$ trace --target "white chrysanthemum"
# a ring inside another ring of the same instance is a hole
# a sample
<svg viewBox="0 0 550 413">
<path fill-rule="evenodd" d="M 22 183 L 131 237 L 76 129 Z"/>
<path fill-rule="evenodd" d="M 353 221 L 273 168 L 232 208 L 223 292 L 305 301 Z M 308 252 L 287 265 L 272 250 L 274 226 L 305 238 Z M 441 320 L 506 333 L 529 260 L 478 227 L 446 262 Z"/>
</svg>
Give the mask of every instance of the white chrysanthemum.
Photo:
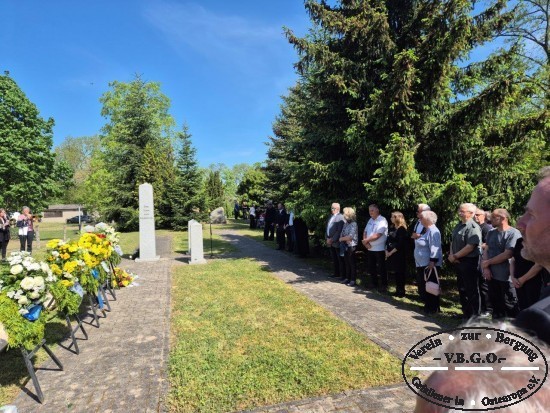
<svg viewBox="0 0 550 413">
<path fill-rule="evenodd" d="M 43 277 L 41 276 L 36 276 L 38 277 L 34 277 L 34 287 L 42 290 L 45 286 L 45 282 Z"/>
<path fill-rule="evenodd" d="M 41 262 L 40 265 L 40 269 L 45 273 L 49 273 L 50 269 L 47 263 L 43 262 Z"/>
<path fill-rule="evenodd" d="M 26 309 L 20 309 L 19 312 L 21 315 L 25 315 L 29 313 L 30 312 Z"/>
<path fill-rule="evenodd" d="M 91 233 L 95 231 L 95 230 L 94 226 L 88 225 L 84 227 L 83 230 L 84 233 Z"/>
<path fill-rule="evenodd" d="M 68 272 L 64 272 L 63 274 L 64 278 L 69 279 L 69 280 L 73 278 L 73 275 L 72 274 Z"/>
<path fill-rule="evenodd" d="M 51 252 L 52 256 L 56 257 L 56 258 L 60 255 L 59 252 L 54 250 L 54 251 Z"/>
<path fill-rule="evenodd" d="M 10 272 L 12 275 L 16 275 L 20 274 L 23 270 L 23 266 L 20 264 L 16 264 L 11 267 Z"/>
<path fill-rule="evenodd" d="M 30 302 L 26 296 L 21 296 L 18 300 L 18 304 L 21 305 L 28 305 Z"/>
<path fill-rule="evenodd" d="M 20 286 L 23 290 L 30 290 L 34 288 L 35 284 L 35 282 L 33 278 L 31 277 L 26 277 L 21 281 Z"/>
<path fill-rule="evenodd" d="M 40 271 L 41 269 L 40 263 L 34 262 L 28 267 L 30 271 Z"/>
<path fill-rule="evenodd" d="M 10 291 L 6 294 L 8 298 L 13 299 L 15 295 L 15 291 Z"/>
<path fill-rule="evenodd" d="M 39 298 L 40 297 L 40 293 L 36 291 L 34 291 L 30 293 L 29 296 L 32 300 L 35 300 Z"/>
</svg>

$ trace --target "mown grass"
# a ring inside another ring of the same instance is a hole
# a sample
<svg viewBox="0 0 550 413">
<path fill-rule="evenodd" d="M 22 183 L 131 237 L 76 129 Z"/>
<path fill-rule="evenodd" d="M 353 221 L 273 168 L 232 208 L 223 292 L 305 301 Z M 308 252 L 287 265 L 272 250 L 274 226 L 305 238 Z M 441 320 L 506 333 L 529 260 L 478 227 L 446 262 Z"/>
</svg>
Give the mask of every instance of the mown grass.
<svg viewBox="0 0 550 413">
<path fill-rule="evenodd" d="M 396 383 L 402 380 L 399 360 L 380 348 L 327 311 L 282 282 L 251 259 L 220 259 L 201 266 L 181 266 L 174 269 L 173 277 L 171 325 L 172 333 L 169 376 L 171 388 L 168 399 L 170 410 L 176 412 L 219 412 L 237 410 L 348 390 Z"/>
<path fill-rule="evenodd" d="M 440 274 L 442 289 L 442 294 L 440 299 L 441 305 L 441 313 L 429 316 L 446 323 L 456 324 L 460 321 L 453 321 L 457 316 L 462 314 L 459 299 L 456 277 L 450 268 L 445 268 Z M 393 281 L 393 274 L 389 273 L 389 287 L 388 292 L 392 299 L 401 306 L 408 308 L 414 311 L 420 311 L 424 306 L 423 302 L 420 300 L 416 286 L 413 282 L 413 273 L 407 282 L 405 297 L 394 297 L 395 289 L 395 284 Z M 250 229 L 248 223 L 244 220 L 239 220 L 229 219 L 228 224 L 218 227 L 237 231 L 240 234 L 261 242 L 265 245 L 274 249 L 278 246 L 274 241 L 263 241 L 263 229 Z M 310 242 L 310 254 L 307 259 L 308 264 L 332 272 L 332 262 L 329 256 L 316 251 Z M 357 269 L 359 286 L 366 281 L 366 263 L 358 261 L 358 267 Z"/>
</svg>

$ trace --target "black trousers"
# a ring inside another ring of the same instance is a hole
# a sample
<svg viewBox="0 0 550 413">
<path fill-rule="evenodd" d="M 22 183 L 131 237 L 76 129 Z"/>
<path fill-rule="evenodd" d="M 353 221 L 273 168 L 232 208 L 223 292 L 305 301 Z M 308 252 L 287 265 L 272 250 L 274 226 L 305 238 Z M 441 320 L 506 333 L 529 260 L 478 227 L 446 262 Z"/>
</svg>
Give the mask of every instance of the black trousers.
<svg viewBox="0 0 550 413">
<path fill-rule="evenodd" d="M 487 312 L 492 313 L 493 307 L 490 299 L 488 282 L 485 279 L 480 271 L 478 271 L 479 279 L 479 286 L 481 302 L 481 312 Z"/>
<path fill-rule="evenodd" d="M 23 251 L 32 252 L 32 244 L 34 237 L 34 231 L 28 231 L 27 235 L 26 236 L 22 235 L 19 235 L 20 245 L 20 251 Z"/>
<path fill-rule="evenodd" d="M 265 222 L 264 229 L 264 240 L 273 240 L 274 238 L 274 224 L 271 222 Z"/>
<path fill-rule="evenodd" d="M 295 248 L 296 238 L 294 228 L 295 227 L 290 225 L 286 227 L 285 231 L 287 239 L 288 251 L 293 252 Z"/>
<path fill-rule="evenodd" d="M 387 288 L 388 284 L 388 280 L 387 276 L 386 265 L 385 251 L 371 251 L 367 251 L 368 267 L 368 273 L 370 277 L 370 282 L 372 286 L 377 287 L 381 284 L 381 287 Z"/>
<path fill-rule="evenodd" d="M 256 227 L 256 221 L 255 216 L 250 215 L 249 220 L 250 218 L 250 227 L 251 229 L 255 229 Z"/>
<path fill-rule="evenodd" d="M 516 289 L 516 292 L 518 300 L 519 309 L 522 310 L 527 308 L 540 300 L 543 283 L 541 272 L 523 284 L 520 288 Z"/>
<path fill-rule="evenodd" d="M 489 282 L 489 290 L 491 301 L 493 305 L 493 319 L 498 319 L 506 317 L 515 317 L 519 311 L 517 301 L 517 297 L 515 291 L 515 289 L 510 281 L 503 281 L 492 279 Z"/>
<path fill-rule="evenodd" d="M 357 278 L 355 253 L 356 247 L 347 247 L 344 257 L 345 269 L 345 278 L 355 282 Z"/>
<path fill-rule="evenodd" d="M 460 259 L 459 263 L 455 264 L 455 268 L 457 275 L 457 280 L 460 298 L 460 301 L 464 317 L 467 318 L 480 315 L 480 297 L 478 276 L 478 257 L 473 257 L 471 258 L 465 257 Z"/>
<path fill-rule="evenodd" d="M 329 247 L 330 252 L 333 263 L 333 273 L 334 277 L 345 277 L 345 266 L 344 257 L 339 256 L 339 249 L 340 248 L 331 246 L 332 247 Z"/>
<path fill-rule="evenodd" d="M 440 300 L 439 296 L 432 295 L 426 292 L 425 283 L 425 277 L 424 272 L 427 266 L 423 266 L 421 267 L 416 267 L 416 278 L 419 296 L 424 304 L 424 311 L 431 313 L 436 312 L 440 310 Z M 437 279 L 433 270 L 428 280 L 437 283 Z M 439 274 L 440 272 L 440 267 L 436 267 Z"/>
<path fill-rule="evenodd" d="M 1 242 L 1 249 L 2 259 L 4 259 L 6 258 L 7 248 L 9 241 L 9 239 Z"/>
<path fill-rule="evenodd" d="M 276 234 L 276 241 L 278 245 L 278 249 L 282 249 L 281 250 L 285 249 L 285 230 L 283 226 L 279 225 L 277 225 Z"/>
</svg>

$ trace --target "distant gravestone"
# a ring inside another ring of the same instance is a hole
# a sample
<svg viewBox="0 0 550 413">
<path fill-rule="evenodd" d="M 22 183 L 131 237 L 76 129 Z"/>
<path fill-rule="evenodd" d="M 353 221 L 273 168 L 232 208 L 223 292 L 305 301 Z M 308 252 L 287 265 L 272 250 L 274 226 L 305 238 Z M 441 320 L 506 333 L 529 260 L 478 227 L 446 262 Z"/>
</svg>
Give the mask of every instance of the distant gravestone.
<svg viewBox="0 0 550 413">
<path fill-rule="evenodd" d="M 210 222 L 213 224 L 225 224 L 228 222 L 227 221 L 223 207 L 219 207 L 211 212 L 210 215 Z"/>
<path fill-rule="evenodd" d="M 189 253 L 191 257 L 189 264 L 203 264 L 207 262 L 204 258 L 203 245 L 203 237 L 202 224 L 194 220 L 188 221 Z"/>
<path fill-rule="evenodd" d="M 139 186 L 139 230 L 140 248 L 139 257 L 135 260 L 140 262 L 157 261 L 160 257 L 156 253 L 155 225 L 154 214 L 153 191 L 152 184 L 145 183 Z"/>
</svg>

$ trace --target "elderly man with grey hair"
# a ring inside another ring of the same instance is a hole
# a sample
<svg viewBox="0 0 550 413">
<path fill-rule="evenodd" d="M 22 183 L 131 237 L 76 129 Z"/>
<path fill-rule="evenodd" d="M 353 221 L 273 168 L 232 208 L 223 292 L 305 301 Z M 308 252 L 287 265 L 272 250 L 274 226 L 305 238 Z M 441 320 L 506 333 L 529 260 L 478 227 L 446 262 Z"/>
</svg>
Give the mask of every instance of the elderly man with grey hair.
<svg viewBox="0 0 550 413">
<path fill-rule="evenodd" d="M 340 240 L 340 235 L 344 225 L 344 218 L 340 211 L 340 203 L 332 203 L 331 208 L 331 215 L 328 220 L 325 233 L 326 239 L 326 243 L 329 249 L 333 262 L 333 274 L 331 277 L 335 278 L 340 277 L 345 277 L 345 267 L 344 258 L 340 256 L 339 251 Z"/>
<path fill-rule="evenodd" d="M 411 238 L 414 240 L 418 239 L 425 231 L 423 226 L 421 222 L 421 213 L 424 211 L 430 211 L 431 209 L 429 205 L 424 203 L 421 203 L 417 205 L 417 220 L 413 228 L 413 232 Z"/>
<path fill-rule="evenodd" d="M 490 297 L 493 305 L 493 319 L 508 317 L 515 317 L 518 311 L 517 298 L 516 293 L 510 278 L 510 266 L 509 261 L 513 256 L 513 252 L 517 241 L 521 236 L 520 232 L 509 225 L 510 215 L 506 209 L 495 209 L 492 214 L 493 222 L 495 226 L 487 235 L 487 244 L 483 254 L 483 260 L 481 264 L 484 278 L 488 280 Z"/>
<path fill-rule="evenodd" d="M 448 259 L 454 266 L 456 273 L 461 305 L 463 313 L 463 318 L 467 319 L 479 316 L 480 312 L 480 295 L 478 281 L 478 264 L 481 251 L 482 238 L 480 226 L 473 219 L 475 213 L 477 209 L 475 205 L 471 203 L 464 203 L 460 205 L 458 213 L 460 221 L 455 227 L 452 234 L 451 249 Z"/>
</svg>

